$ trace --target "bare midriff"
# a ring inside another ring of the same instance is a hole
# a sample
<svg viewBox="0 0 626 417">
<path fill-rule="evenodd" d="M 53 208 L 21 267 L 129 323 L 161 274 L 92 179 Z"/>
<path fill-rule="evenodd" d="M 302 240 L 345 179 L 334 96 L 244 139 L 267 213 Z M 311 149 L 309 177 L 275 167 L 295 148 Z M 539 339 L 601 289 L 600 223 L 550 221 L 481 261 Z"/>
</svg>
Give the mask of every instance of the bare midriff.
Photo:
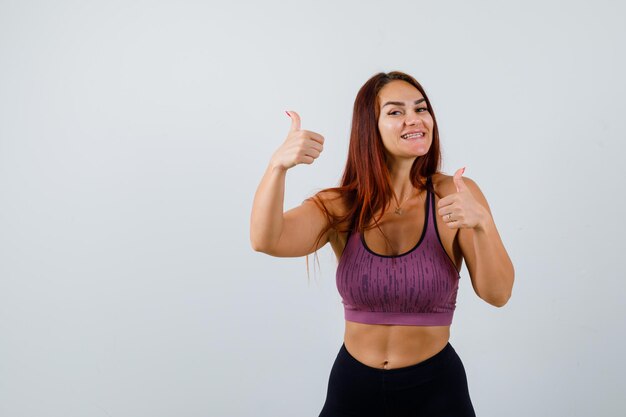
<svg viewBox="0 0 626 417">
<path fill-rule="evenodd" d="M 413 365 L 423 361 L 433 356 L 442 350 L 448 342 L 450 335 L 450 326 L 413 326 L 368 324 L 346 321 L 344 340 L 346 349 L 358 361 L 370 367 L 382 369 L 394 369 Z"/>
</svg>

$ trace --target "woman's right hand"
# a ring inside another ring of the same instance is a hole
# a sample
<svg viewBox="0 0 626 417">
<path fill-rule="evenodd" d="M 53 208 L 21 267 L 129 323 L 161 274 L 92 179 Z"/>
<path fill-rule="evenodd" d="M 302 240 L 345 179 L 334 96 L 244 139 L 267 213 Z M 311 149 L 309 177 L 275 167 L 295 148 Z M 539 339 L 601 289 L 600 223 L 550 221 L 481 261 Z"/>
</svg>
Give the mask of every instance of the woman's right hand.
<svg viewBox="0 0 626 417">
<path fill-rule="evenodd" d="M 272 156 L 271 161 L 271 166 L 287 170 L 298 164 L 304 163 L 311 164 L 319 156 L 323 149 L 324 138 L 320 134 L 310 131 L 300 129 L 300 116 L 294 111 L 289 111 L 288 114 L 292 120 L 290 130 L 285 141 L 275 152 Z"/>
</svg>

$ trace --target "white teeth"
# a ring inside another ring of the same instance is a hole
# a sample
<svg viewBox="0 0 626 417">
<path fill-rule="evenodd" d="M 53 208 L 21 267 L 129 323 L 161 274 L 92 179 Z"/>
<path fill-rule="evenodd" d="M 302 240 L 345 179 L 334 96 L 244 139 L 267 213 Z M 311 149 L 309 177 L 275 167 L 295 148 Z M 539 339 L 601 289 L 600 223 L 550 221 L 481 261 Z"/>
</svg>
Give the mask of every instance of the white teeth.
<svg viewBox="0 0 626 417">
<path fill-rule="evenodd" d="M 416 137 L 423 137 L 424 135 L 424 134 L 420 132 L 421 133 L 415 133 L 406 135 L 402 135 L 402 138 L 406 139 Z"/>
</svg>

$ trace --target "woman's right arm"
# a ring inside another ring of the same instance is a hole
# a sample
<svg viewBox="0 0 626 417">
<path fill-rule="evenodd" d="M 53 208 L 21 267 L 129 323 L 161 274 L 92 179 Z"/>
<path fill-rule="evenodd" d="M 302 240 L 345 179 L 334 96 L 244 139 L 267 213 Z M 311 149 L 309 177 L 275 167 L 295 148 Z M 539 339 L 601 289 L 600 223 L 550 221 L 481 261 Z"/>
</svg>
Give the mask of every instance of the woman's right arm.
<svg viewBox="0 0 626 417">
<path fill-rule="evenodd" d="M 322 151 L 324 138 L 317 133 L 300 129 L 300 119 L 297 113 L 292 111 L 288 114 L 292 117 L 292 125 L 286 140 L 273 155 L 255 194 L 250 221 L 250 239 L 253 250 L 280 257 L 300 257 L 311 253 L 328 242 L 328 231 L 322 238 L 316 248 L 314 244 L 321 230 L 326 227 L 328 221 L 326 217 L 313 201 L 307 199 L 299 206 L 283 213 L 285 181 L 287 170 L 300 163 L 312 164 Z"/>
</svg>

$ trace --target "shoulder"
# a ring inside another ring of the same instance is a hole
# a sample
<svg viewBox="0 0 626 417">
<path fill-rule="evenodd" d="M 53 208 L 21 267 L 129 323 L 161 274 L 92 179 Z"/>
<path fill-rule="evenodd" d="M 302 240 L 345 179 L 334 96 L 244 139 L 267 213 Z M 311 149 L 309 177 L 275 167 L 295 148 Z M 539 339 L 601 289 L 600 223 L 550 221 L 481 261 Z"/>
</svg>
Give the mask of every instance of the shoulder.
<svg viewBox="0 0 626 417">
<path fill-rule="evenodd" d="M 343 193 L 334 188 L 328 188 L 318 192 L 314 195 L 306 199 L 305 201 L 319 202 L 334 216 L 343 216 L 347 211 L 346 205 L 343 197 Z"/>
<path fill-rule="evenodd" d="M 453 175 L 447 175 L 440 172 L 432 175 L 433 186 L 435 193 L 440 199 L 457 192 L 455 183 L 454 182 Z M 462 178 L 464 183 L 468 186 L 473 195 L 477 196 L 484 197 L 477 183 L 469 177 L 464 175 Z"/>
<path fill-rule="evenodd" d="M 453 194 L 456 190 L 453 180 L 453 176 L 439 172 L 432 175 L 432 180 L 434 191 L 439 199 L 443 198 L 448 195 Z"/>
<path fill-rule="evenodd" d="M 333 244 L 339 237 L 340 231 L 348 228 L 350 219 L 347 216 L 349 212 L 346 195 L 336 188 L 328 188 L 320 191 L 305 200 L 305 202 L 310 202 L 315 204 L 319 210 L 323 212 L 330 224 L 329 235 L 329 239 Z"/>
</svg>

